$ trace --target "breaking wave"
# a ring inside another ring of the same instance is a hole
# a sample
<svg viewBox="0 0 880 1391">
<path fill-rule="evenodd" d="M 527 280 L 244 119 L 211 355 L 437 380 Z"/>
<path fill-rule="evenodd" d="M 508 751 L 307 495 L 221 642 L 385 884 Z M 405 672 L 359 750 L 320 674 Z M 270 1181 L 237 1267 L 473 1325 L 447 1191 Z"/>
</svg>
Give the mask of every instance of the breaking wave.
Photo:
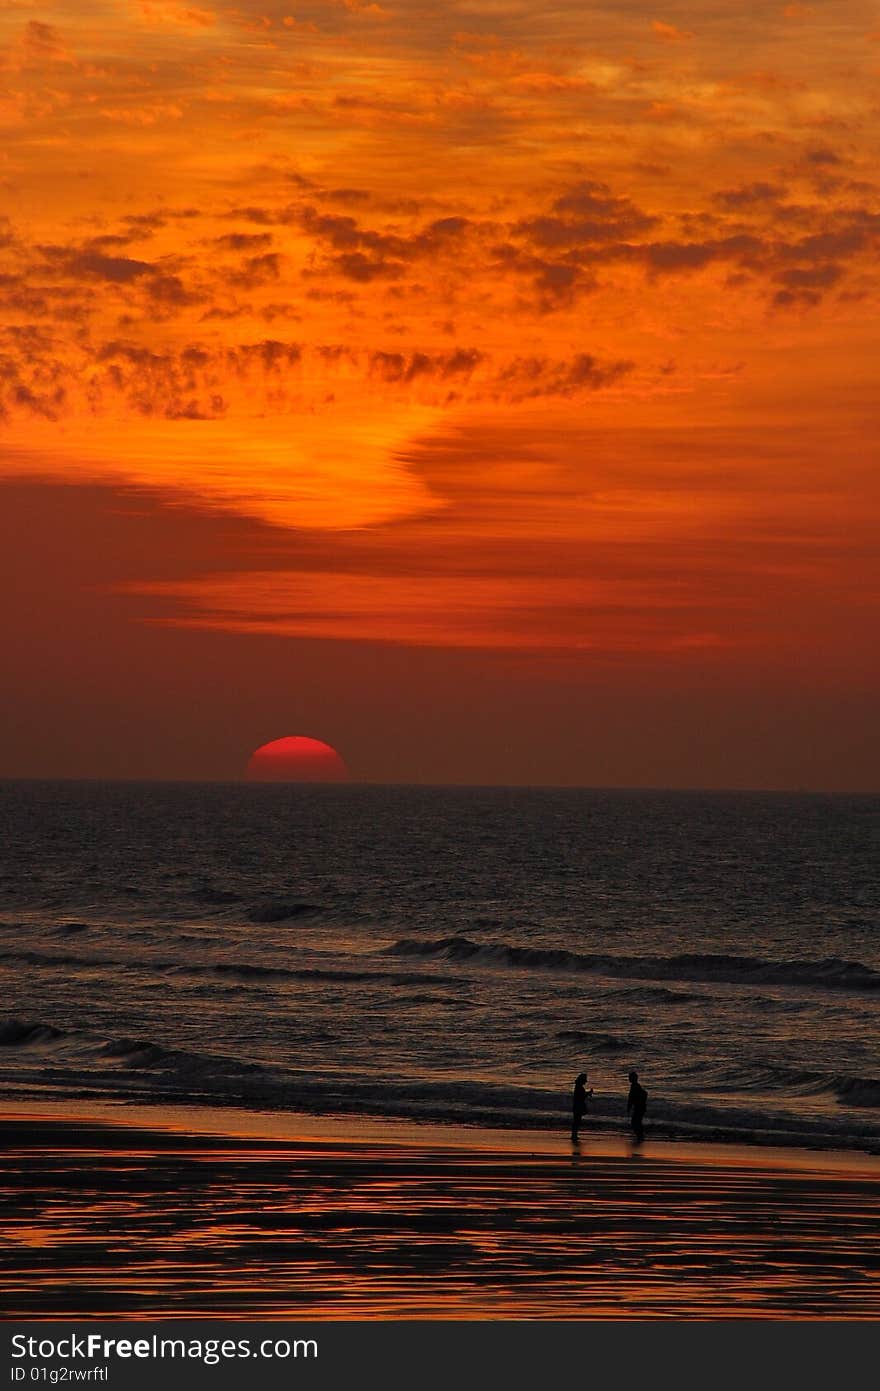
<svg viewBox="0 0 880 1391">
<path fill-rule="evenodd" d="M 329 981 L 354 983 L 387 982 L 396 985 L 450 985 L 459 983 L 459 978 L 447 975 L 389 969 L 380 965 L 364 968 L 309 965 L 292 966 L 270 963 L 172 960 L 155 957 L 143 958 L 61 952 L 49 953 L 26 949 L 0 952 L 0 960 L 14 961 L 24 965 L 94 969 L 110 967 L 123 971 L 187 977 L 216 977 L 236 979 L 245 983 L 252 981 Z M 319 954 L 303 949 L 304 954 L 312 957 Z M 198 939 L 190 939 L 201 947 L 205 945 Z"/>
<path fill-rule="evenodd" d="M 47 1024 L 25 1022 L 15 1019 L 11 1019 L 0 1025 L 0 1047 L 29 1048 L 49 1043 L 60 1037 L 62 1032 Z"/>
<path fill-rule="evenodd" d="M 686 953 L 669 956 L 650 955 L 624 956 L 578 953 L 563 949 L 524 947 L 502 943 L 476 943 L 461 934 L 440 939 L 428 940 L 406 938 L 397 941 L 386 949 L 388 955 L 436 958 L 452 961 L 529 970 L 579 971 L 626 978 L 804 986 L 813 988 L 870 991 L 880 989 L 880 973 L 859 962 L 836 958 L 778 961 L 757 957 L 701 953 Z"/>
<path fill-rule="evenodd" d="M 257 924 L 263 923 L 268 924 L 287 921 L 302 917 L 316 917 L 324 913 L 322 906 L 314 903 L 295 900 L 273 899 L 262 901 L 253 905 L 247 915 L 250 922 Z"/>
</svg>

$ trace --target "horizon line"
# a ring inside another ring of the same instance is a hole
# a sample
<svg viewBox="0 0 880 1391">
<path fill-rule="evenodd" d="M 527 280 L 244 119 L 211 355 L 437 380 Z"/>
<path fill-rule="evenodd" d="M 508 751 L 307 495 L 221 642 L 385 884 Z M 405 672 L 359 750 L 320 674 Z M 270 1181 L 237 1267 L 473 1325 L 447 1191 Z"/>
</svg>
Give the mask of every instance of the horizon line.
<svg viewBox="0 0 880 1391">
<path fill-rule="evenodd" d="M 408 781 L 379 781 L 352 778 L 337 781 L 299 780 L 255 781 L 242 776 L 234 778 L 154 777 L 141 776 L 121 777 L 94 775 L 56 775 L 0 774 L 0 783 L 89 783 L 131 785 L 248 787 L 262 789 L 275 787 L 318 788 L 394 788 L 411 790 L 532 791 L 639 792 L 738 795 L 816 796 L 823 797 L 879 797 L 880 789 L 841 788 L 837 789 L 803 786 L 736 787 L 716 785 L 613 784 L 516 782 L 509 783 Z"/>
</svg>

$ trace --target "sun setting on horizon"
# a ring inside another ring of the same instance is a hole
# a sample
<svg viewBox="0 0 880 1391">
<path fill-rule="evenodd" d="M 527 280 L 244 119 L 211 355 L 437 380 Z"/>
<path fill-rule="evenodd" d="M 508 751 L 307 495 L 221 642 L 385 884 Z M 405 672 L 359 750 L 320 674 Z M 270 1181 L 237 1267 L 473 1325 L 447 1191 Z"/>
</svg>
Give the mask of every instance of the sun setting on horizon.
<svg viewBox="0 0 880 1391">
<path fill-rule="evenodd" d="M 349 773 L 344 761 L 335 749 L 323 742 L 306 736 L 287 736 L 264 744 L 254 751 L 248 762 L 245 777 L 250 782 L 341 782 L 349 780 Z"/>
</svg>

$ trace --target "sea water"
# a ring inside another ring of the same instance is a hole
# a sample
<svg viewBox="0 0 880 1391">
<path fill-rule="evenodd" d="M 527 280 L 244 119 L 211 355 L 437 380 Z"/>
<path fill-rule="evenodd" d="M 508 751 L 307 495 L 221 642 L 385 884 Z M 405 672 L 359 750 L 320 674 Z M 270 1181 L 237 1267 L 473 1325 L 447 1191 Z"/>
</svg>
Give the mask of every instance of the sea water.
<svg viewBox="0 0 880 1391">
<path fill-rule="evenodd" d="M 809 795 L 537 789 L 63 782 L 0 782 L 0 1092 L 5 1100 L 114 1100 L 568 1128 L 572 1079 L 584 1070 L 594 1091 L 587 1129 L 624 1126 L 628 1071 L 635 1067 L 649 1094 L 647 1122 L 653 1133 L 870 1148 L 880 1146 L 880 798 Z"/>
</svg>

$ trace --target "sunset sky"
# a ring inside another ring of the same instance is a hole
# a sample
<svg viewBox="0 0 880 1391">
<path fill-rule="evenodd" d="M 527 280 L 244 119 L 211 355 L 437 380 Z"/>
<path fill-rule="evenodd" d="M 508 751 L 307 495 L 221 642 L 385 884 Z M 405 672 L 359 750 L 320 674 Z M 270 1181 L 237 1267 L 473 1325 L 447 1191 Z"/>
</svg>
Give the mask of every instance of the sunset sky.
<svg viewBox="0 0 880 1391">
<path fill-rule="evenodd" d="M 0 776 L 238 777 L 257 744 L 300 733 L 334 744 L 358 779 L 387 781 L 880 790 L 878 374 L 880 10 L 860 0 L 669 0 L 553 0 L 276 0 L 85 0 L 57 5 L 8 0 L 0 14 L 0 299 L 0 431 L 4 665 Z"/>
</svg>

